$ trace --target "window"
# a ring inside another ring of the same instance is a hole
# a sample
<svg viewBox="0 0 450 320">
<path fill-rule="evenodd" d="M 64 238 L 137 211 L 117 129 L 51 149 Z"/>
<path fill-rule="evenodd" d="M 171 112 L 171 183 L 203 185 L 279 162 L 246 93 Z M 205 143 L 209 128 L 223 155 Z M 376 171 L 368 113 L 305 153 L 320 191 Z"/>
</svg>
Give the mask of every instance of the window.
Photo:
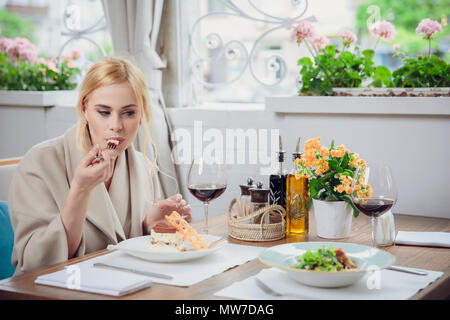
<svg viewBox="0 0 450 320">
<path fill-rule="evenodd" d="M 201 0 L 199 12 L 191 29 L 192 56 L 189 65 L 195 80 L 203 86 L 203 101 L 208 102 L 264 103 L 265 96 L 294 95 L 298 92 L 297 81 L 299 73 L 298 59 L 309 54 L 305 46 L 290 42 L 290 29 L 286 27 L 298 24 L 301 19 L 314 17 L 317 22 L 314 24 L 316 33 L 327 36 L 331 43 L 342 49 L 340 33 L 348 28 L 358 35 L 358 44 L 362 50 L 375 47 L 375 39 L 368 34 L 367 25 L 369 21 L 387 20 L 393 23 L 397 30 L 397 36 L 392 43 L 380 42 L 376 48 L 376 65 L 386 65 L 391 70 L 400 66 L 401 60 L 394 57 L 393 45 L 398 44 L 411 55 L 417 55 L 427 50 L 421 37 L 415 34 L 415 28 L 423 18 L 429 17 L 446 25 L 445 1 L 437 0 L 430 5 L 420 0 L 399 0 L 394 2 L 386 0 L 283 0 L 276 1 L 265 0 Z M 450 57 L 449 51 L 448 31 L 436 36 L 435 49 L 438 55 Z M 403 10 L 417 7 L 418 10 Z M 287 19 L 296 18 L 294 22 Z"/>
<path fill-rule="evenodd" d="M 20 37 L 25 37 L 31 40 L 36 46 L 39 55 L 55 58 L 59 56 L 60 50 L 64 47 L 63 55 L 68 55 L 75 48 L 84 55 L 80 63 L 96 60 L 103 55 L 100 46 L 107 54 L 112 48 L 110 37 L 104 21 L 103 7 L 100 0 L 66 0 L 62 1 L 44 0 L 9 0 L 0 2 L 0 35 L 11 38 Z M 77 31 L 82 31 L 95 25 L 96 32 L 83 34 L 91 40 L 81 39 L 73 40 L 65 46 L 63 45 L 74 36 L 67 27 Z"/>
<path fill-rule="evenodd" d="M 265 96 L 290 95 L 296 94 L 298 73 L 297 60 L 308 53 L 305 49 L 290 42 L 290 30 L 283 24 L 287 19 L 302 16 L 302 19 L 313 16 L 318 20 L 317 31 L 328 36 L 334 40 L 339 32 L 346 28 L 352 28 L 355 24 L 355 1 L 318 0 L 310 1 L 258 1 L 238 0 L 234 1 L 202 0 L 198 20 L 194 23 L 192 38 L 198 41 L 193 42 L 193 59 L 189 64 L 194 73 L 194 78 L 203 85 L 204 101 L 212 102 L 264 103 Z"/>
</svg>

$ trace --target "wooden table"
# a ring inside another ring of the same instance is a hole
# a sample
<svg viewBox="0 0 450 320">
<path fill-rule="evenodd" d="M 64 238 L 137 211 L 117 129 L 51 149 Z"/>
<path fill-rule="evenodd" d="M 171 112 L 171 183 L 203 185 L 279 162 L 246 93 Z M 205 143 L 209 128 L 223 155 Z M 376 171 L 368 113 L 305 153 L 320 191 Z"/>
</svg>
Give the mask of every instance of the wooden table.
<svg viewBox="0 0 450 320">
<path fill-rule="evenodd" d="M 65 266 L 76 263 L 107 253 L 106 249 L 84 256 L 8 279 L 0 284 L 0 299 L 157 299 L 162 300 L 221 299 L 212 295 L 221 289 L 230 285 L 234 282 L 243 280 L 257 273 L 266 266 L 256 259 L 242 265 L 235 267 L 189 287 L 178 287 L 159 284 L 155 284 L 150 288 L 119 298 L 96 294 L 87 293 L 47 286 L 34 284 L 35 277 L 63 269 Z M 450 248 L 407 246 L 395 245 L 383 249 L 396 256 L 396 265 L 419 268 L 445 272 L 442 277 L 412 297 L 412 299 L 445 299 L 450 297 Z M 282 240 L 265 243 L 260 241 L 256 243 L 239 241 L 227 236 L 226 214 L 210 218 L 210 233 L 226 237 L 232 243 L 260 246 L 271 246 L 290 242 L 309 241 L 325 241 L 316 235 L 314 217 L 310 215 L 310 234 L 306 237 L 288 237 Z M 409 231 L 431 231 L 450 232 L 450 219 L 421 217 L 395 214 L 396 230 Z M 370 246 L 371 230 L 370 219 L 361 214 L 357 219 L 353 220 L 351 237 L 340 241 L 361 244 Z"/>
</svg>

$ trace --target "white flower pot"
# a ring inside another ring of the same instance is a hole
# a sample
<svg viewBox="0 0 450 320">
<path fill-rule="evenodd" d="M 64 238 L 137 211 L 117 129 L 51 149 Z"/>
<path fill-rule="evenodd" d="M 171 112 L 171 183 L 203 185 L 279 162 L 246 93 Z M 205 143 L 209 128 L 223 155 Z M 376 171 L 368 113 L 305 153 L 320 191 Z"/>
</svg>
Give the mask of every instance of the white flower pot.
<svg viewBox="0 0 450 320">
<path fill-rule="evenodd" d="M 313 199 L 314 212 L 316 223 L 317 235 L 322 238 L 331 239 L 335 239 L 346 238 L 350 236 L 353 213 L 352 207 L 346 201 L 322 201 Z"/>
</svg>

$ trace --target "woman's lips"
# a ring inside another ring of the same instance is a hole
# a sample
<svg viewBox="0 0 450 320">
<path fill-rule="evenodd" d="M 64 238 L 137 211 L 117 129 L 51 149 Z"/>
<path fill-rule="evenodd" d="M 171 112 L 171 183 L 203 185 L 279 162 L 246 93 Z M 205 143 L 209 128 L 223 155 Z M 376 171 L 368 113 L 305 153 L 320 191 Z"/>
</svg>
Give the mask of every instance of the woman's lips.
<svg viewBox="0 0 450 320">
<path fill-rule="evenodd" d="M 113 143 L 117 145 L 123 142 L 125 139 L 121 137 L 111 137 L 106 139 L 108 144 L 109 142 Z"/>
<path fill-rule="evenodd" d="M 126 139 L 119 137 L 109 137 L 111 138 L 107 138 L 106 144 L 108 149 L 115 149 Z"/>
</svg>

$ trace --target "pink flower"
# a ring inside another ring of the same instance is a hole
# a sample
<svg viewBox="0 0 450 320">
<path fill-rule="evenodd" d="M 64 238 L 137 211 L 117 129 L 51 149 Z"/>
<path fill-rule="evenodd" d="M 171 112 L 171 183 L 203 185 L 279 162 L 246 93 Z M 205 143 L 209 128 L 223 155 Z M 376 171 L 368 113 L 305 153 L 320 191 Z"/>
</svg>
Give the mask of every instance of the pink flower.
<svg viewBox="0 0 450 320">
<path fill-rule="evenodd" d="M 21 60 L 26 61 L 28 61 L 34 64 L 37 60 L 37 56 L 35 50 L 32 48 L 24 47 L 26 48 L 21 48 L 18 53 L 19 56 Z"/>
<path fill-rule="evenodd" d="M 48 69 L 53 71 L 57 73 L 61 72 L 60 71 L 57 67 L 55 61 L 53 59 L 49 58 L 45 59 L 43 58 L 39 58 L 38 61 L 38 63 L 45 65 Z"/>
<path fill-rule="evenodd" d="M 53 71 L 57 73 L 59 73 L 60 72 L 56 65 L 56 64 L 53 59 L 48 59 L 45 64 L 47 65 L 48 69 Z"/>
<path fill-rule="evenodd" d="M 77 59 L 81 58 L 83 56 L 81 52 L 82 51 L 76 50 L 78 49 L 74 49 L 71 51 L 71 55 L 72 59 L 76 60 Z"/>
<path fill-rule="evenodd" d="M 396 34 L 396 30 L 394 26 L 389 22 L 384 20 L 382 21 L 378 21 L 372 24 L 369 29 L 370 33 L 375 37 L 380 38 L 388 42 L 391 42 L 394 38 Z"/>
<path fill-rule="evenodd" d="M 37 61 L 36 48 L 28 39 L 24 38 L 18 38 L 12 39 L 2 38 L 0 41 L 0 52 L 7 53 L 8 57 L 13 60 L 17 60 L 19 58 L 24 61 L 28 61 L 34 63 Z"/>
<path fill-rule="evenodd" d="M 398 44 L 393 44 L 393 49 L 396 51 L 400 50 L 400 44 L 396 43 Z"/>
<path fill-rule="evenodd" d="M 343 37 L 344 45 L 346 46 L 350 45 L 352 43 L 357 41 L 358 40 L 356 34 L 349 30 L 346 30 L 339 34 L 339 35 L 342 39 Z"/>
<path fill-rule="evenodd" d="M 73 58 L 71 57 L 73 56 L 67 57 L 68 56 L 63 56 L 62 59 L 63 62 L 67 62 L 68 69 L 69 68 L 74 68 L 75 62 Z"/>
<path fill-rule="evenodd" d="M 422 20 L 419 24 L 416 29 L 416 33 L 419 34 L 425 34 L 425 39 L 430 39 L 433 34 L 437 32 L 442 32 L 442 25 L 438 22 L 427 18 Z"/>
<path fill-rule="evenodd" d="M 291 36 L 291 40 L 292 42 L 296 41 L 299 45 L 303 40 L 307 39 L 311 39 L 315 37 L 314 28 L 313 26 L 309 21 L 305 20 L 301 22 L 300 23 L 300 24 L 292 30 Z"/>
<path fill-rule="evenodd" d="M 15 44 L 14 40 L 7 38 L 1 38 L 0 41 L 0 52 L 2 53 L 6 53 L 10 48 L 15 46 Z"/>
<path fill-rule="evenodd" d="M 321 35 L 315 35 L 311 40 L 313 41 L 316 46 L 320 49 L 324 49 L 327 44 L 329 43 L 329 39 L 325 36 Z"/>
</svg>

